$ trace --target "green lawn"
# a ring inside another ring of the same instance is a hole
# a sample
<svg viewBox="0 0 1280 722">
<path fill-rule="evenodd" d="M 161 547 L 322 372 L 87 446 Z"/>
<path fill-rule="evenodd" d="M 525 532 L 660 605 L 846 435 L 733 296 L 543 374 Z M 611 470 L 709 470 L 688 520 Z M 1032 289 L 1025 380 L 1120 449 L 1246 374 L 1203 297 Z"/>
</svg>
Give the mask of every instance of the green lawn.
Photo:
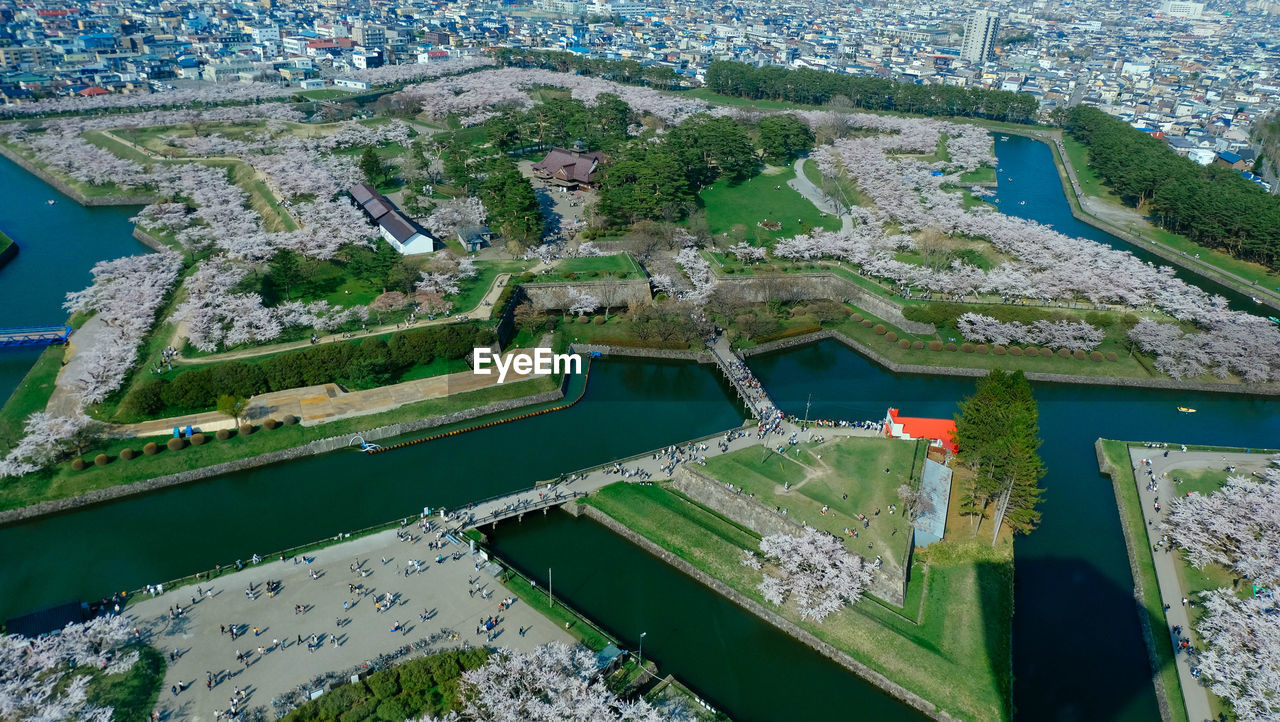
<svg viewBox="0 0 1280 722">
<path fill-rule="evenodd" d="M 105 453 L 114 460 L 105 467 L 90 466 L 84 471 L 74 471 L 69 462 L 12 480 L 0 488 L 0 510 L 12 509 L 48 500 L 73 497 L 92 491 L 302 445 L 318 439 L 351 434 L 378 427 L 449 414 L 490 403 L 546 392 L 558 387 L 560 380 L 550 376 L 532 379 L 405 405 L 382 413 L 345 419 L 317 426 L 283 426 L 275 430 L 262 429 L 246 437 L 237 436 L 225 442 L 212 440 L 202 446 L 191 446 L 176 452 L 165 450 L 154 456 L 140 456 L 128 462 L 116 458 L 124 448 L 141 449 L 144 440 L 102 440 L 82 455 L 91 461 L 97 453 Z M 508 417 L 525 413 L 539 407 L 526 407 L 488 419 Z"/>
<path fill-rule="evenodd" d="M 475 261 L 480 273 L 475 278 L 464 281 L 460 284 L 460 292 L 451 298 L 454 304 L 453 313 L 466 313 L 475 309 L 479 305 L 494 283 L 498 275 L 504 273 L 517 274 L 529 269 L 533 265 L 530 261 L 517 260 Z"/>
<path fill-rule="evenodd" d="M 870 200 L 864 196 L 858 188 L 855 181 L 843 172 L 839 173 L 838 177 L 825 179 L 818 167 L 817 162 L 807 158 L 802 167 L 806 178 L 817 187 L 822 188 L 827 194 L 836 198 L 846 206 L 866 206 L 871 204 Z"/>
<path fill-rule="evenodd" d="M 997 182 L 996 169 L 989 166 L 983 166 L 973 170 L 962 173 L 959 177 L 960 182 L 967 183 L 992 182 Z"/>
<path fill-rule="evenodd" d="M 23 428 L 26 418 L 35 412 L 44 410 L 54 390 L 56 378 L 60 370 L 64 349 L 60 346 L 50 346 L 44 350 L 0 410 L 0 450 L 6 451 L 19 439 L 23 436 Z"/>
<path fill-rule="evenodd" d="M 557 627 L 567 629 L 572 636 L 592 650 L 597 652 L 615 641 L 614 640 L 558 601 L 553 608 L 546 589 L 532 586 L 523 576 L 509 572 L 501 582 L 514 596 L 540 614 Z"/>
<path fill-rule="evenodd" d="M 92 678 L 87 689 L 88 702 L 98 706 L 109 706 L 113 708 L 112 719 L 122 721 L 147 719 L 154 707 L 161 691 L 166 666 L 164 656 L 159 650 L 147 645 L 136 645 L 140 658 L 128 672 L 115 675 L 106 675 L 97 670 L 90 671 Z"/>
<path fill-rule="evenodd" d="M 703 190 L 700 197 L 705 206 L 708 225 L 712 234 L 731 233 L 736 225 L 745 228 L 744 240 L 771 244 L 775 239 L 791 237 L 819 226 L 831 230 L 838 230 L 841 224 L 838 218 L 828 215 L 824 216 L 812 203 L 786 184 L 795 177 L 794 169 L 789 166 L 771 169 L 777 172 L 764 172 L 741 184 L 733 185 L 721 180 Z M 762 221 L 775 221 L 783 224 L 779 231 L 771 231 L 758 226 Z"/>
<path fill-rule="evenodd" d="M 872 599 L 865 599 L 817 624 L 802 621 L 793 606 L 772 607 L 756 589 L 762 574 L 738 564 L 742 551 L 756 538 L 719 517 L 658 486 L 613 484 L 587 498 L 586 502 L 751 599 L 773 609 L 791 621 L 910 690 L 939 705 L 942 711 L 962 720 L 1000 720 L 1009 718 L 1009 622 L 1012 612 L 1011 545 L 1005 544 L 993 551 L 988 542 L 942 550 L 949 542 L 936 543 L 938 561 L 930 564 L 919 625 Z"/>
<path fill-rule="evenodd" d="M 534 277 L 533 282 L 546 282 L 566 280 L 592 280 L 604 278 L 633 279 L 645 277 L 643 270 L 628 253 L 613 254 L 615 255 L 569 258 L 562 259 L 551 269 Z"/>
<path fill-rule="evenodd" d="M 1137 557 L 1134 561 L 1137 566 L 1143 589 L 1143 595 L 1140 601 L 1152 631 L 1159 672 L 1165 688 L 1173 722 L 1187 722 L 1188 716 L 1175 664 L 1173 647 L 1169 635 L 1164 633 L 1167 625 L 1151 552 L 1153 541 L 1148 535 L 1143 516 L 1127 444 L 1119 441 L 1101 440 L 1103 452 L 1113 471 L 1112 478 L 1120 499 L 1119 511 L 1133 537 L 1131 541 Z"/>
<path fill-rule="evenodd" d="M 896 490 L 901 484 L 918 484 L 918 474 L 913 467 L 920 443 L 892 439 L 853 437 L 818 444 L 804 443 L 787 449 L 785 456 L 759 448 L 749 448 L 710 458 L 703 470 L 708 476 L 740 487 L 766 507 L 785 508 L 789 517 L 845 539 L 850 549 L 870 558 L 880 554 L 887 573 L 900 578 L 911 529 L 901 513 L 890 514 L 889 505 L 900 504 Z M 856 515 L 862 513 L 871 523 L 866 529 Z"/>
<path fill-rule="evenodd" d="M 104 149 L 121 158 L 133 161 L 141 165 L 148 166 L 158 162 L 146 154 L 126 144 L 106 135 L 101 131 L 88 131 L 83 134 L 84 139 L 91 144 Z"/>
<path fill-rule="evenodd" d="M 0 251 L 3 251 L 11 245 L 13 244 L 13 240 L 4 233 L 0 231 Z"/>
</svg>

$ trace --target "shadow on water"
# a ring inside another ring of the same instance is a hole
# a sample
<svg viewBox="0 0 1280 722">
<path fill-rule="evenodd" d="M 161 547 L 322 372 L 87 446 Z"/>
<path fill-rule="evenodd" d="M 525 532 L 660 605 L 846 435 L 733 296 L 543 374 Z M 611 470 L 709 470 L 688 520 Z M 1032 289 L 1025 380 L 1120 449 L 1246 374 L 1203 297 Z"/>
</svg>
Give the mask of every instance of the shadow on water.
<svg viewBox="0 0 1280 722">
<path fill-rule="evenodd" d="M 493 550 L 546 588 L 550 567 L 553 593 L 592 619 L 603 623 L 624 648 L 636 650 L 643 632 L 645 658 L 657 661 L 661 674 L 673 674 L 739 722 L 789 720 L 854 719 L 890 722 L 925 719 L 922 715 L 836 665 L 681 572 L 591 520 L 554 513 L 547 518 L 535 514 L 522 522 L 502 523 L 490 537 Z"/>
</svg>

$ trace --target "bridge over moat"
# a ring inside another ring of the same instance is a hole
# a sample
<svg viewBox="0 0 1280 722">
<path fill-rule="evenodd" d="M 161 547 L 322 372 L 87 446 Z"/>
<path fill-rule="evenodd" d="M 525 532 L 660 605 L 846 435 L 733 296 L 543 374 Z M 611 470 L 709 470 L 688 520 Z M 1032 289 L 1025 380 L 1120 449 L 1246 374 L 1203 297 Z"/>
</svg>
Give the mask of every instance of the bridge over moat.
<svg viewBox="0 0 1280 722">
<path fill-rule="evenodd" d="M 52 325 L 48 326 L 38 326 L 7 328 L 0 328 L 0 348 L 12 348 L 50 345 L 58 343 L 66 343 L 72 330 L 72 326 L 64 325 Z"/>
</svg>

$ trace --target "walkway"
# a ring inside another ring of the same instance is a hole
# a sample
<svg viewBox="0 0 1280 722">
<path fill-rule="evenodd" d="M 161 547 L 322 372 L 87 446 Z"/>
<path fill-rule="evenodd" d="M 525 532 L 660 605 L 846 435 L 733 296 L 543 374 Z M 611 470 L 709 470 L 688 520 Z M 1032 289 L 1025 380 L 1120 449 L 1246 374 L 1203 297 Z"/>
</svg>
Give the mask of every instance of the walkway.
<svg viewBox="0 0 1280 722">
<path fill-rule="evenodd" d="M 852 217 L 849 213 L 843 211 L 834 200 L 809 180 L 804 173 L 804 163 L 808 160 L 805 156 L 794 161 L 795 178 L 788 181 L 788 185 L 815 205 L 819 210 L 839 217 L 842 222 L 842 232 L 850 232 L 854 225 Z"/>
<path fill-rule="evenodd" d="M 332 383 L 298 388 L 258 395 L 249 399 L 243 420 L 258 423 L 268 418 L 282 419 L 286 415 L 297 415 L 303 425 L 317 425 L 342 419 L 387 411 L 406 404 L 472 391 L 497 385 L 498 374 L 481 375 L 469 370 L 357 391 L 347 391 Z M 236 428 L 236 422 L 216 410 L 131 424 L 114 425 L 107 430 L 112 435 L 126 438 L 171 435 L 173 427 L 185 428 L 189 425 L 204 432 Z M 533 374 L 519 374 L 511 367 L 504 382 L 511 383 L 529 378 Z M 516 349 L 505 353 L 505 357 L 516 355 L 531 356 L 533 351 L 529 349 Z"/>
<path fill-rule="evenodd" d="M 1246 475 L 1268 464 L 1267 456 L 1250 454 L 1226 454 L 1210 452 L 1182 452 L 1172 447 L 1167 450 L 1130 446 L 1130 456 L 1143 515 L 1148 525 L 1148 535 L 1153 543 L 1160 538 L 1159 523 L 1167 513 L 1171 502 L 1179 493 L 1173 479 L 1163 476 L 1166 472 L 1176 469 L 1222 469 L 1231 464 L 1237 465 L 1238 473 Z M 1172 635 L 1173 626 L 1183 627 L 1183 637 L 1195 638 L 1188 612 L 1181 600 L 1189 595 L 1183 588 L 1177 572 L 1178 557 L 1172 552 L 1151 551 L 1163 603 L 1169 607 L 1166 613 L 1166 634 Z M 1205 686 L 1190 673 L 1195 661 L 1186 654 L 1175 654 L 1179 679 L 1189 718 L 1193 722 L 1200 722 L 1212 718 Z M 1148 491 L 1147 486 L 1151 478 L 1146 471 L 1151 472 L 1157 483 L 1157 492 Z M 1151 467 L 1144 466 L 1143 459 L 1151 459 Z M 1154 506 L 1158 500 L 1162 511 L 1157 513 Z M 1153 634 L 1159 634 L 1162 630 L 1152 629 Z"/>
<path fill-rule="evenodd" d="M 754 378 L 745 363 L 733 351 L 725 334 L 720 334 L 707 347 L 716 365 L 731 383 L 752 414 L 757 419 L 763 419 L 770 410 L 777 408 L 761 385 L 754 383 Z"/>
<path fill-rule="evenodd" d="M 494 646 L 527 651 L 550 641 L 574 643 L 568 633 L 519 601 L 506 611 L 498 611 L 499 602 L 511 595 L 490 574 L 475 569 L 480 557 L 448 541 L 442 551 L 427 548 L 436 535 L 408 525 L 415 541 L 401 541 L 393 529 L 307 554 L 308 564 L 276 558 L 198 586 L 209 596 L 197 599 L 197 586 L 184 587 L 141 602 L 125 610 L 154 646 L 167 653 L 176 648 L 181 655 L 168 666 L 157 709 L 165 720 L 213 721 L 216 710 L 226 710 L 237 687 L 247 693 L 240 709 L 265 707 L 273 719 L 272 700 L 322 675 L 354 667 L 396 649 L 448 630 L 459 635 L 401 657 L 396 662 L 467 643 L 475 647 L 489 644 L 487 637 L 475 634 L 478 621 L 495 615 L 500 619 Z M 388 592 L 394 599 L 388 612 L 375 611 L 375 600 Z M 242 636 L 234 641 L 219 628 L 235 625 Z M 263 586 L 269 581 L 280 583 L 280 591 L 270 598 Z M 350 591 L 350 584 L 362 584 L 371 591 L 365 596 Z M 185 608 L 181 617 L 171 618 L 168 609 L 176 604 Z M 414 559 L 421 561 L 421 571 L 404 575 Z M 175 696 L 170 689 L 181 682 L 189 688 Z M 248 665 L 237 662 L 237 650 L 246 654 Z M 249 600 L 244 589 L 253 586 L 257 599 Z M 217 681 L 211 690 L 205 685 L 211 673 Z M 350 571 L 357 562 L 363 574 Z M 294 605 L 302 605 L 306 612 L 297 613 Z M 478 587 L 485 596 L 468 592 Z M 399 621 L 401 631 L 389 631 Z M 312 634 L 318 643 L 310 650 Z"/>
<path fill-rule="evenodd" d="M 63 365 L 55 380 L 55 387 L 45 408 L 46 411 L 56 416 L 71 416 L 81 409 L 80 392 L 73 381 L 82 374 L 87 374 L 88 355 L 78 353 L 78 351 L 93 348 L 99 341 L 99 336 L 107 330 L 107 326 L 100 316 L 94 315 L 78 328 L 72 332 L 63 355 Z"/>
</svg>

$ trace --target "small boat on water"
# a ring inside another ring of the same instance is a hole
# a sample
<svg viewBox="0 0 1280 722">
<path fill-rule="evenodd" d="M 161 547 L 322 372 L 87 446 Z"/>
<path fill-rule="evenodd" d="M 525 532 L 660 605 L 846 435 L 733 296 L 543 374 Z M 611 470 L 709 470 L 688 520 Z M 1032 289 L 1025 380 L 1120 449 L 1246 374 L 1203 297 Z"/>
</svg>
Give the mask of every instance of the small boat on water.
<svg viewBox="0 0 1280 722">
<path fill-rule="evenodd" d="M 1259 304 L 1262 302 L 1256 297 L 1252 297 L 1251 295 L 1251 299 L 1255 304 Z"/>
<path fill-rule="evenodd" d="M 1182 413 L 1196 413 L 1196 409 L 1187 407 L 1179 406 L 1177 410 Z"/>
<path fill-rule="evenodd" d="M 53 199 L 49 199 L 47 202 L 48 205 L 54 205 L 56 201 Z"/>
<path fill-rule="evenodd" d="M 1276 325 L 1280 325 L 1280 318 L 1278 318 L 1274 316 L 1269 316 L 1268 319 L 1272 322 L 1278 324 Z"/>
<path fill-rule="evenodd" d="M 1000 138 L 1001 141 L 1007 141 L 1009 140 L 1009 136 L 1005 135 L 1000 136 Z"/>
<path fill-rule="evenodd" d="M 1024 200 L 1025 201 L 1020 201 L 1020 205 L 1026 205 L 1026 201 Z"/>
</svg>

